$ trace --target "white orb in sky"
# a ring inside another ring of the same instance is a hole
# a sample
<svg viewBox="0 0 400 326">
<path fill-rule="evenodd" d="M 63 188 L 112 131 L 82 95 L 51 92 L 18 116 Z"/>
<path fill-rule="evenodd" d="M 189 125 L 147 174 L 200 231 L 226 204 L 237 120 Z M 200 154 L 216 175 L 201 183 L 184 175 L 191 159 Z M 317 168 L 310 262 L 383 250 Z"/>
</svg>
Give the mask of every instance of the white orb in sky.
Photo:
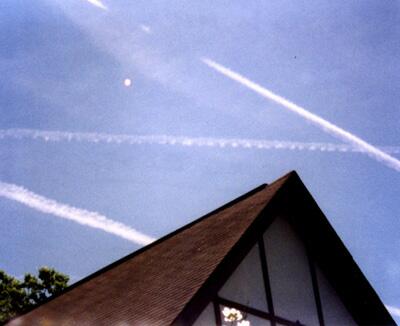
<svg viewBox="0 0 400 326">
<path fill-rule="evenodd" d="M 131 79 L 127 78 L 124 80 L 124 84 L 126 87 L 130 87 L 132 83 Z"/>
</svg>

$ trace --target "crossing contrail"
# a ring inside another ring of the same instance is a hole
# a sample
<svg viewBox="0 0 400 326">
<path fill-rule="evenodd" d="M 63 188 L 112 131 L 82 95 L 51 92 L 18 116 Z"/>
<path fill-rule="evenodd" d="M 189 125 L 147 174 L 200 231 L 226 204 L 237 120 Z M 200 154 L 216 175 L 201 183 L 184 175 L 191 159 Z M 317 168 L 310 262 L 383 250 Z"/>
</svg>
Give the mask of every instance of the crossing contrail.
<svg viewBox="0 0 400 326">
<path fill-rule="evenodd" d="M 108 10 L 108 8 L 99 0 L 87 0 L 88 2 L 97 7 L 104 10 Z"/>
<path fill-rule="evenodd" d="M 105 231 L 140 245 L 146 245 L 154 241 L 155 239 L 121 223 L 108 218 L 96 212 L 93 212 L 67 205 L 37 194 L 22 187 L 17 185 L 3 182 L 0 182 L 0 196 L 20 203 L 44 213 L 53 215 L 65 219 L 71 220 L 77 223 Z"/>
<path fill-rule="evenodd" d="M 371 157 L 400 172 L 400 161 L 355 135 L 343 129 L 296 104 L 283 97 L 276 94 L 262 86 L 235 72 L 208 58 L 201 58 L 203 63 L 227 77 L 254 91 L 262 96 L 279 104 L 289 110 L 297 114 L 320 127 L 325 131 L 347 143 L 358 148 Z"/>
<path fill-rule="evenodd" d="M 388 305 L 385 305 L 386 308 L 392 316 L 400 317 L 400 308 Z"/>
<path fill-rule="evenodd" d="M 53 131 L 26 129 L 7 129 L 5 130 L 0 130 L 0 140 L 8 138 L 17 139 L 23 139 L 27 138 L 49 142 L 84 142 L 95 143 L 126 144 L 130 145 L 145 144 L 174 145 L 180 146 L 213 147 L 245 148 L 267 150 L 273 149 L 282 150 L 316 151 L 339 152 L 365 152 L 365 149 L 345 144 L 339 144 L 315 142 L 299 142 L 275 140 L 235 138 L 190 137 L 182 136 L 158 135 L 125 135 L 98 133 L 68 132 L 64 131 Z M 388 153 L 400 153 L 400 147 L 396 146 L 387 146 L 380 149 Z"/>
</svg>

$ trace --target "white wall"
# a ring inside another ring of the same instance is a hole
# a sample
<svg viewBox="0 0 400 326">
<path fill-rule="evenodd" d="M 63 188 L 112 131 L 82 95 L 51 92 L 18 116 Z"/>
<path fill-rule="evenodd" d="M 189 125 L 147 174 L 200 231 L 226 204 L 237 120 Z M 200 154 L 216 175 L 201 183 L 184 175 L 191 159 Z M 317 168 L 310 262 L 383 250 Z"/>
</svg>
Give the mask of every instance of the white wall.
<svg viewBox="0 0 400 326">
<path fill-rule="evenodd" d="M 294 322 L 297 320 L 309 326 L 319 325 L 318 317 L 309 264 L 305 248 L 302 242 L 285 218 L 278 216 L 265 233 L 263 239 L 265 245 L 267 262 L 273 302 L 276 315 Z M 220 297 L 260 310 L 268 312 L 267 304 L 258 245 L 255 245 L 229 278 L 218 293 Z M 316 272 L 324 318 L 325 326 L 352 326 L 356 324 L 336 293 L 317 265 Z M 215 318 L 212 304 L 209 304 L 194 324 L 196 326 L 215 325 Z M 252 326 L 269 326 L 270 322 L 248 314 L 248 319 Z"/>
<path fill-rule="evenodd" d="M 324 320 L 326 326 L 341 326 L 345 325 L 348 326 L 357 325 L 344 305 L 329 282 L 325 277 L 320 269 L 317 266 L 317 276 L 323 312 Z"/>
<path fill-rule="evenodd" d="M 271 289 L 275 313 L 276 315 L 292 321 L 298 320 L 307 326 L 319 325 L 310 271 L 305 249 L 301 241 L 291 228 L 289 224 L 284 218 L 278 217 L 267 230 L 264 236 Z"/>
<path fill-rule="evenodd" d="M 211 304 L 210 302 L 207 306 L 196 320 L 193 325 L 194 326 L 207 326 L 216 325 L 215 318 L 214 310 L 212 302 Z"/>
<path fill-rule="evenodd" d="M 243 304 L 244 305 L 264 311 L 268 311 L 268 310 L 264 285 L 258 245 L 256 245 L 243 260 L 224 285 L 219 292 L 219 296 L 226 299 Z"/>
</svg>

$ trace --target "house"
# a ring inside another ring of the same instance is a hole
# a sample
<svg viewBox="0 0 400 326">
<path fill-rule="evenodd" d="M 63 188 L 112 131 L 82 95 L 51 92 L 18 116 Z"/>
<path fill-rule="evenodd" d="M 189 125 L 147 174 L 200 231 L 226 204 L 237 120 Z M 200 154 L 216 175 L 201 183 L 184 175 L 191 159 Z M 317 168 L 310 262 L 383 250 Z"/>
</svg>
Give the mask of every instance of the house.
<svg viewBox="0 0 400 326">
<path fill-rule="evenodd" d="M 264 184 L 195 221 L 114 263 L 73 285 L 62 294 L 19 317 L 11 320 L 10 325 L 136 325 L 145 326 L 168 325 L 193 325 L 197 326 L 222 325 L 327 325 L 395 325 L 395 323 L 334 230 L 295 172 L 291 172 L 269 185 Z"/>
</svg>

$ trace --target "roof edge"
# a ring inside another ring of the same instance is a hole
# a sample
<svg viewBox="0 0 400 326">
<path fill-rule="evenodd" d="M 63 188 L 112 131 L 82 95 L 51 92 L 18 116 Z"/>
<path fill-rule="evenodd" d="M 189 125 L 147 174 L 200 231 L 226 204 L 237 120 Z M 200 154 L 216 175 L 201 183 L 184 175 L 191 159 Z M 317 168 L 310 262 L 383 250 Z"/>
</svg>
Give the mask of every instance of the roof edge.
<svg viewBox="0 0 400 326">
<path fill-rule="evenodd" d="M 381 325 L 396 325 L 395 321 L 388 311 L 374 288 L 370 283 L 349 251 L 343 241 L 339 236 L 299 176 L 291 180 L 292 184 L 290 191 L 294 194 L 295 199 L 294 204 L 290 206 L 289 210 L 293 217 L 298 210 L 304 210 L 305 202 L 311 203 L 308 209 L 308 221 L 306 222 L 291 218 L 290 217 L 289 221 L 303 241 L 306 246 L 309 253 L 318 262 L 321 269 L 326 275 L 330 282 L 335 284 L 335 288 L 347 308 L 351 313 L 355 319 L 363 325 L 375 325 L 378 323 Z M 339 261 L 344 264 L 341 268 L 342 272 L 346 271 L 352 276 L 350 280 L 337 270 L 333 273 L 335 261 Z M 368 298 L 368 306 L 363 306 L 357 298 L 357 294 L 353 292 L 361 292 L 365 294 L 364 301 Z M 296 195 L 301 191 L 303 194 L 303 200 L 297 200 Z M 369 322 L 365 317 L 372 319 L 378 317 L 382 320 Z M 312 226 L 324 232 L 316 232 L 311 230 Z M 315 243 L 320 244 L 315 247 Z M 353 290 L 349 292 L 349 287 Z M 365 311 L 369 311 L 366 316 Z"/>
</svg>

